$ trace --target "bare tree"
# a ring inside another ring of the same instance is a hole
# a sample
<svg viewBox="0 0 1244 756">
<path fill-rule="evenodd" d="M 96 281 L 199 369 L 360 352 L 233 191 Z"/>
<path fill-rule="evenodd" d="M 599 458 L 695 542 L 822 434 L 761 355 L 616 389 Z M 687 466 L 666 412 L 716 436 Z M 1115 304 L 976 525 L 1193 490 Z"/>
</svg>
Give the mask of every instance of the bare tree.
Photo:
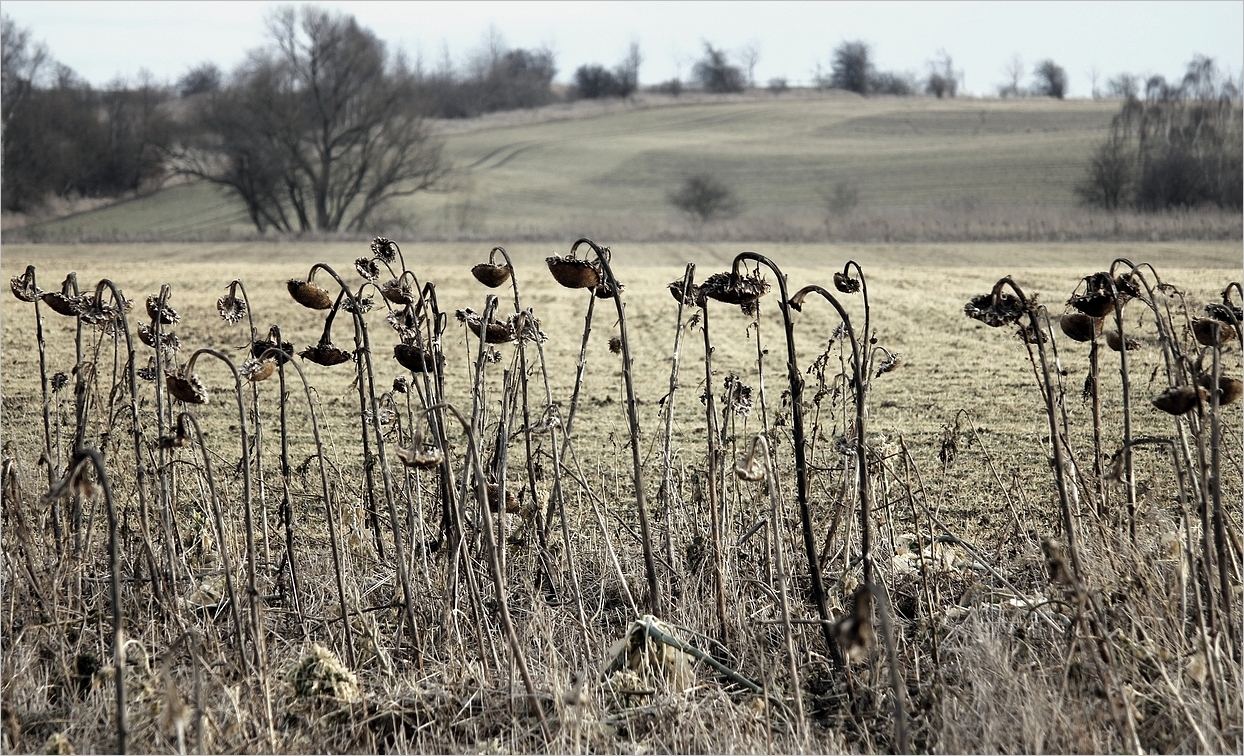
<svg viewBox="0 0 1244 756">
<path fill-rule="evenodd" d="M 681 186 L 667 195 L 667 202 L 702 223 L 717 217 L 732 217 L 741 211 L 741 204 L 728 185 L 710 173 L 697 173 L 686 178 Z"/>
<path fill-rule="evenodd" d="M 717 93 L 728 93 L 744 91 L 743 75 L 739 68 L 730 64 L 724 50 L 714 48 L 706 40 L 704 44 L 704 56 L 693 66 L 693 75 L 705 91 Z"/>
<path fill-rule="evenodd" d="M 926 93 L 932 94 L 939 98 L 947 97 L 954 98 L 957 94 L 961 73 L 954 70 L 953 61 L 949 53 L 943 49 L 938 51 L 937 57 L 928 62 L 929 73 L 925 87 Z"/>
<path fill-rule="evenodd" d="M 1091 95 L 1094 100 L 1101 99 L 1101 92 L 1098 86 L 1098 82 L 1100 78 L 1100 71 L 1097 65 L 1093 65 L 1088 72 L 1091 84 Z"/>
<path fill-rule="evenodd" d="M 866 95 L 870 90 L 870 80 L 873 74 L 873 66 L 871 62 L 871 50 L 868 44 L 862 41 L 841 42 L 834 50 L 829 81 L 831 87 L 855 92 Z"/>
<path fill-rule="evenodd" d="M 22 101 L 28 97 L 38 77 L 50 59 L 45 43 L 31 43 L 30 30 L 21 28 L 6 13 L 0 20 L 0 93 L 2 120 L 0 128 L 6 127 L 11 117 Z"/>
<path fill-rule="evenodd" d="M 755 88 L 755 69 L 761 58 L 761 53 L 760 42 L 754 39 L 750 41 L 739 50 L 738 57 L 746 71 L 747 75 L 747 83 L 749 88 Z"/>
<path fill-rule="evenodd" d="M 362 230 L 384 202 L 434 187 L 450 170 L 426 124 L 416 93 L 415 79 L 402 56 L 389 56 L 383 43 L 370 31 L 359 26 L 353 17 L 306 6 L 299 10 L 284 8 L 276 12 L 269 23 L 270 46 L 256 51 L 234 74 L 230 87 L 208 98 L 196 115 L 202 129 L 174 153 L 177 171 L 208 180 L 234 191 L 245 203 L 258 230 L 301 231 Z"/>
<path fill-rule="evenodd" d="M 175 87 L 179 97 L 185 98 L 199 94 L 214 92 L 219 90 L 223 84 L 224 75 L 217 65 L 211 62 L 205 62 L 190 69 L 176 82 Z"/>
<path fill-rule="evenodd" d="M 1025 94 L 1019 84 L 1025 73 L 1025 67 L 1019 54 L 1015 53 L 1012 58 L 1003 69 L 1003 73 L 1007 78 L 1004 84 L 998 86 L 998 93 L 1000 97 L 1017 97 Z"/>
<path fill-rule="evenodd" d="M 1146 97 L 1142 100 L 1134 95 L 1139 81 L 1134 76 L 1118 82 L 1118 90 L 1127 90 L 1119 113 L 1112 120 L 1107 140 L 1092 155 L 1086 176 L 1076 190 L 1085 202 L 1111 209 L 1129 205 L 1142 210 L 1157 211 L 1210 205 L 1239 212 L 1242 192 L 1241 113 L 1239 90 L 1232 80 L 1222 78 L 1213 60 L 1199 55 L 1189 65 L 1180 85 L 1175 85 L 1156 75 L 1146 82 Z"/>
<path fill-rule="evenodd" d="M 1138 97 L 1140 92 L 1140 79 L 1135 75 L 1127 72 L 1123 72 L 1114 77 L 1110 78 L 1107 82 L 1107 91 L 1110 96 L 1126 99 L 1133 99 Z"/>
<path fill-rule="evenodd" d="M 619 78 L 622 82 L 629 95 L 638 89 L 639 83 L 638 72 L 643 60 L 638 40 L 631 40 L 627 54 L 615 70 Z"/>
<path fill-rule="evenodd" d="M 1065 69 L 1049 58 L 1038 63 L 1034 71 L 1034 80 L 1033 92 L 1037 95 L 1061 99 L 1065 97 L 1068 87 L 1068 79 Z"/>
</svg>

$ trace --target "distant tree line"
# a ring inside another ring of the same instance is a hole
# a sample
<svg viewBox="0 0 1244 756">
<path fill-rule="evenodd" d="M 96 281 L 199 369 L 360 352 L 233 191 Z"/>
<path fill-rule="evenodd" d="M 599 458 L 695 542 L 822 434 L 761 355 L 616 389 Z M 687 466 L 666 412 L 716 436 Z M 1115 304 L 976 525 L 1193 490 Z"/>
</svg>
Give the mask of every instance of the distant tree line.
<svg viewBox="0 0 1244 756">
<path fill-rule="evenodd" d="M 173 95 L 144 75 L 135 82 L 116 81 L 102 89 L 94 89 L 65 66 L 51 59 L 44 46 L 32 43 L 29 32 L 19 28 L 5 15 L 2 26 L 3 61 L 0 67 L 3 143 L 3 206 L 6 211 L 26 212 L 40 205 L 48 195 L 113 196 L 134 190 L 162 173 L 162 152 L 168 141 L 173 123 L 162 107 Z"/>
<path fill-rule="evenodd" d="M 230 73 L 209 62 L 193 68 L 171 85 L 156 82 L 147 74 L 95 88 L 54 59 L 7 15 L 3 17 L 3 122 L 3 209 L 18 212 L 35 210 L 50 197 L 115 197 L 141 190 L 174 175 L 194 177 L 225 188 L 240 198 L 257 230 L 298 231 L 364 230 L 392 198 L 437 188 L 452 169 L 431 134 L 428 118 L 466 118 L 497 111 L 541 106 L 563 99 L 627 98 L 639 91 L 642 57 L 637 43 L 612 67 L 597 62 L 578 67 L 564 93 L 553 86 L 557 63 L 551 49 L 509 48 L 494 29 L 483 48 L 457 67 L 445 56 L 431 69 L 394 51 L 350 15 L 308 7 L 274 11 L 268 22 L 268 43 Z M 1094 154 L 1089 175 L 1078 190 L 1086 202 L 1107 207 L 1161 208 L 1205 204 L 1240 207 L 1239 92 L 1207 58 L 1196 59 L 1180 82 L 1123 73 L 1107 81 L 1106 92 L 1125 101 L 1105 143 Z M 878 70 L 868 43 L 856 39 L 835 46 L 826 67 L 816 66 L 815 87 L 875 95 L 956 97 L 964 78 L 944 49 L 928 62 L 925 73 Z M 704 92 L 728 94 L 756 87 L 754 76 L 761 50 L 755 41 L 732 53 L 705 40 L 687 85 Z M 1069 84 L 1066 71 L 1050 59 L 1038 62 L 1028 83 L 1018 55 L 1008 65 L 997 95 L 1064 98 Z M 738 211 L 716 178 L 698 176 L 668 199 L 702 220 Z M 651 91 L 679 96 L 685 83 L 679 77 L 647 87 Z M 774 78 L 766 88 L 776 96 L 790 89 L 786 78 Z"/>
<path fill-rule="evenodd" d="M 1143 98 L 1137 85 L 1138 77 L 1124 75 L 1111 80 L 1110 89 L 1125 98 L 1119 113 L 1113 117 L 1107 137 L 1091 156 L 1087 174 L 1076 190 L 1085 203 L 1109 209 L 1132 208 L 1151 211 L 1210 206 L 1239 211 L 1244 197 L 1242 149 L 1244 138 L 1240 93 L 1235 83 L 1223 76 L 1212 59 L 1199 55 L 1190 63 L 1182 80 L 1172 83 L 1157 75 L 1144 82 Z"/>
<path fill-rule="evenodd" d="M 1025 65 L 1017 54 L 1002 70 L 1007 78 L 1005 82 L 997 87 L 997 95 L 1003 98 L 1033 96 L 1064 99 L 1068 91 L 1069 82 L 1066 70 L 1050 59 L 1041 60 L 1034 66 L 1031 85 L 1026 87 L 1021 84 L 1025 71 Z"/>
</svg>

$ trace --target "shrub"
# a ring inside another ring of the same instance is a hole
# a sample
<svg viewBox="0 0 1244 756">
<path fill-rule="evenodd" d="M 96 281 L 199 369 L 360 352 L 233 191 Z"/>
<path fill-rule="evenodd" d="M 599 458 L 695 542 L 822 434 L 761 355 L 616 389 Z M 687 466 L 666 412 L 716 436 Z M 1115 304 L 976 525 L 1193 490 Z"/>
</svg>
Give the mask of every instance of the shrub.
<svg viewBox="0 0 1244 756">
<path fill-rule="evenodd" d="M 829 82 L 831 88 L 838 88 L 866 95 L 870 90 L 870 79 L 873 73 L 872 68 L 870 47 L 862 41 L 842 42 L 834 51 Z"/>
<path fill-rule="evenodd" d="M 683 85 L 679 78 L 671 78 L 652 87 L 652 91 L 658 93 L 671 95 L 677 97 L 682 93 Z"/>
<path fill-rule="evenodd" d="M 693 75 L 702 88 L 707 92 L 720 93 L 732 93 L 744 91 L 745 78 L 740 68 L 729 64 L 725 51 L 713 48 L 709 43 L 704 42 L 705 54 L 694 66 Z"/>
<path fill-rule="evenodd" d="M 769 79 L 767 87 L 768 91 L 774 94 L 778 94 L 789 91 L 789 87 L 787 79 L 784 77 L 776 77 Z"/>
<path fill-rule="evenodd" d="M 1039 96 L 1046 96 L 1058 99 L 1063 99 L 1066 93 L 1068 84 L 1066 71 L 1049 58 L 1037 64 L 1034 74 L 1035 81 L 1033 88 L 1033 93 Z"/>
<path fill-rule="evenodd" d="M 905 73 L 888 71 L 874 74 L 869 83 L 869 93 L 906 96 L 914 94 L 916 90 L 914 76 Z"/>
<path fill-rule="evenodd" d="M 630 92 L 623 92 L 621 84 L 613 74 L 603 66 L 598 64 L 582 65 L 575 71 L 574 84 L 577 97 L 585 99 L 596 99 L 608 97 L 624 97 Z"/>
<path fill-rule="evenodd" d="M 741 211 L 741 204 L 730 187 L 710 173 L 697 173 L 686 178 L 681 186 L 667 195 L 667 202 L 702 223 L 717 217 L 733 217 Z"/>
<path fill-rule="evenodd" d="M 638 88 L 638 67 L 642 59 L 637 44 L 632 43 L 627 57 L 611 71 L 600 64 L 591 64 L 580 66 L 575 73 L 574 87 L 576 96 L 585 99 L 595 99 L 609 97 L 627 98 Z"/>
<path fill-rule="evenodd" d="M 941 50 L 936 60 L 928 61 L 929 74 L 925 84 L 925 92 L 934 95 L 939 99 L 956 96 L 960 75 L 954 71 L 952 58 L 946 51 Z"/>
<path fill-rule="evenodd" d="M 821 191 L 822 204 L 829 215 L 841 215 L 849 212 L 859 205 L 859 188 L 855 183 L 845 180 L 841 180 Z"/>
</svg>

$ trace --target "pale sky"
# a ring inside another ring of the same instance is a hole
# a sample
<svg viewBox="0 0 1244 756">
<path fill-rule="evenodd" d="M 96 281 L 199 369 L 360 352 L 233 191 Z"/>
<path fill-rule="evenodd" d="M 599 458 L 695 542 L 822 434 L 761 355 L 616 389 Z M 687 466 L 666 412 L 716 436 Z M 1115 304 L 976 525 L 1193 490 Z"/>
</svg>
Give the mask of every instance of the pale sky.
<svg viewBox="0 0 1244 756">
<path fill-rule="evenodd" d="M 434 65 L 446 51 L 457 65 L 480 47 L 494 25 L 510 47 L 550 47 L 556 54 L 559 81 L 568 82 L 579 65 L 598 62 L 611 67 L 624 56 L 631 41 L 638 41 L 644 61 L 639 71 L 642 85 L 681 76 L 686 81 L 705 40 L 732 53 L 751 43 L 761 51 L 754 78 L 762 85 L 773 77 L 786 77 L 792 85 L 810 82 L 817 62 L 827 67 L 833 47 L 842 41 L 859 39 L 871 44 L 877 68 L 926 74 L 928 61 L 944 48 L 964 74 L 967 93 L 992 94 L 1005 77 L 1003 70 L 1017 53 L 1029 72 L 1042 59 L 1051 58 L 1068 71 L 1071 97 L 1089 96 L 1092 70 L 1100 72 L 1099 85 L 1121 71 L 1178 78 L 1195 53 L 1207 54 L 1238 79 L 1244 64 L 1244 2 L 508 2 L 323 2 L 318 4 L 350 13 L 389 44 Z M 77 2 L 38 0 L 6 0 L 2 11 L 47 44 L 53 56 L 96 86 L 146 68 L 160 80 L 174 81 L 193 65 L 211 60 L 227 72 L 242 61 L 247 50 L 265 44 L 264 20 L 278 2 Z"/>
</svg>

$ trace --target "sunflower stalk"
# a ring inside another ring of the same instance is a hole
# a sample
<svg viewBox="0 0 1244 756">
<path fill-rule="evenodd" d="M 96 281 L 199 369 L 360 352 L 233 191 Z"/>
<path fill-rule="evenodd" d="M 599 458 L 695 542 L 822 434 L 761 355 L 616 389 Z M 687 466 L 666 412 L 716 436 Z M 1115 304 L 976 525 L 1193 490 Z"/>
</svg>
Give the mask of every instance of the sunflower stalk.
<svg viewBox="0 0 1244 756">
<path fill-rule="evenodd" d="M 627 409 L 629 425 L 629 444 L 632 454 L 633 479 L 649 593 L 649 605 L 654 616 L 661 616 L 664 611 L 662 592 L 655 565 L 642 471 L 641 452 L 641 436 L 632 373 L 633 363 L 630 350 L 624 304 L 621 298 L 622 285 L 617 280 L 609 263 L 609 255 L 591 240 L 582 237 L 572 245 L 572 253 L 582 243 L 591 247 L 614 300 L 618 315 L 622 353 L 622 371 L 627 397 Z"/>
</svg>

